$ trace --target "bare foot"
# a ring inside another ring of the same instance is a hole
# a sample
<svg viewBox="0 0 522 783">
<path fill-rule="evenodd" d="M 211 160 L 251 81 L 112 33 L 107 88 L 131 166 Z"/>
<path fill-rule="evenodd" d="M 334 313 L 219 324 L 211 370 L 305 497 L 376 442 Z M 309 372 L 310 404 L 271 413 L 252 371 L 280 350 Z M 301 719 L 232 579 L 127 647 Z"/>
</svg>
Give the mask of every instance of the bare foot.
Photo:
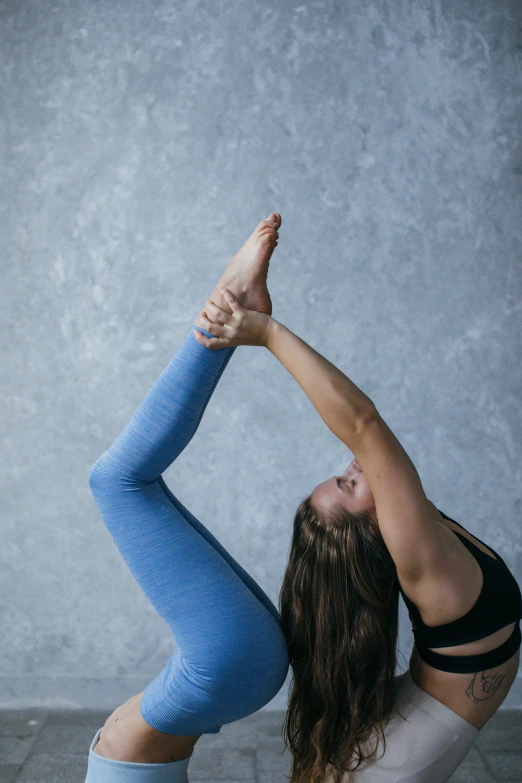
<svg viewBox="0 0 522 783">
<path fill-rule="evenodd" d="M 260 222 L 256 228 L 238 252 L 234 255 L 209 298 L 222 309 L 231 314 L 232 310 L 229 303 L 223 297 L 219 289 L 223 287 L 228 288 L 238 299 L 241 305 L 246 308 L 271 315 L 272 311 L 272 304 L 266 282 L 270 259 L 274 250 L 278 243 L 278 231 L 282 221 L 280 214 L 272 212 L 269 218 Z M 202 326 L 196 318 L 195 324 Z"/>
</svg>

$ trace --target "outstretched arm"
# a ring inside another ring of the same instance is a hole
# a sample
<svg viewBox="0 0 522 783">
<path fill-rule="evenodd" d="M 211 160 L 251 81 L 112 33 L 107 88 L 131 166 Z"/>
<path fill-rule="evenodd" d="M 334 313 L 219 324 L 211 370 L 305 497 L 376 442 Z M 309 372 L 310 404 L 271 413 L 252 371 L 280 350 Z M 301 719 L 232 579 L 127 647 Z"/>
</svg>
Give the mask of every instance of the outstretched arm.
<svg viewBox="0 0 522 783">
<path fill-rule="evenodd" d="M 280 322 L 271 317 L 267 334 L 266 347 L 283 365 L 306 393 L 326 425 L 336 436 L 350 447 L 350 437 L 354 430 L 358 430 L 362 424 L 375 415 L 376 409 L 373 401 L 340 370 Z"/>
<path fill-rule="evenodd" d="M 401 578 L 414 587 L 423 581 L 424 586 L 441 583 L 446 554 L 438 529 L 432 522 L 436 507 L 427 499 L 417 470 L 400 442 L 380 415 L 371 399 L 337 368 L 283 325 L 271 318 L 267 335 L 266 346 L 291 374 L 303 389 L 330 430 L 345 443 L 354 454 L 369 484 L 374 498 L 379 528 Z"/>
</svg>

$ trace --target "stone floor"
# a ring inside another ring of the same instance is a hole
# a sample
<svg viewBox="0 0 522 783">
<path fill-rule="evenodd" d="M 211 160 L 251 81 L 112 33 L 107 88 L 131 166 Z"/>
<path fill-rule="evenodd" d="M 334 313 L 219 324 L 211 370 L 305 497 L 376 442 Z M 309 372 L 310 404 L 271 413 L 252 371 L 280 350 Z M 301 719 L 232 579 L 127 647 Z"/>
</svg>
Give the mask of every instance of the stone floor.
<svg viewBox="0 0 522 783">
<path fill-rule="evenodd" d="M 97 729 L 104 724 L 109 712 L 86 711 L 0 710 L 0 783 L 84 783 L 87 766 L 88 749 Z M 189 768 L 189 783 L 208 781 L 224 783 L 287 783 L 290 770 L 290 754 L 285 750 L 281 734 L 284 712 L 260 712 L 235 723 L 225 725 L 218 735 L 206 735 L 196 744 Z M 522 783 L 522 711 L 505 710 L 497 713 L 484 728 L 462 764 L 451 778 L 452 783 Z"/>
</svg>

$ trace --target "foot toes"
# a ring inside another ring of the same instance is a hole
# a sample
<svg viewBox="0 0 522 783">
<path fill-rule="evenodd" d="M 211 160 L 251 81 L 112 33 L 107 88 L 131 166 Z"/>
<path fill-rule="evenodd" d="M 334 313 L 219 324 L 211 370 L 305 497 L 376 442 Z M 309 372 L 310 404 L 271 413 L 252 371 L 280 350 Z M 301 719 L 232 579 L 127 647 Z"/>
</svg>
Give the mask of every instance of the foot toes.
<svg viewBox="0 0 522 783">
<path fill-rule="evenodd" d="M 275 228 L 265 226 L 259 231 L 258 236 L 263 238 L 265 237 L 270 239 L 274 241 L 279 238 L 279 234 Z"/>
<path fill-rule="evenodd" d="M 272 212 L 265 220 L 261 221 L 262 224 L 266 224 L 276 228 L 277 230 L 281 224 L 281 216 L 277 213 Z"/>
<path fill-rule="evenodd" d="M 267 221 L 271 223 L 277 228 L 279 228 L 281 224 L 281 215 L 278 213 L 272 212 L 267 219 Z"/>
</svg>

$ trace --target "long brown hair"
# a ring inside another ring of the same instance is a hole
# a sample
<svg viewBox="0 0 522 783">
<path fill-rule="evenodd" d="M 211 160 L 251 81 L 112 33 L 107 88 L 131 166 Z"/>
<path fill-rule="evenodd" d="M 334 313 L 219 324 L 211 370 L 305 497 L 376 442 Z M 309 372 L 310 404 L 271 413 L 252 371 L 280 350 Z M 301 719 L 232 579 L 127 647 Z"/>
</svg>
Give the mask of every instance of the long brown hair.
<svg viewBox="0 0 522 783">
<path fill-rule="evenodd" d="M 291 783 L 352 783 L 350 771 L 357 769 L 363 760 L 376 756 L 379 732 L 385 750 L 384 728 L 391 716 L 394 697 L 394 681 L 397 657 L 399 583 L 396 568 L 385 544 L 372 511 L 354 514 L 340 506 L 324 512 L 315 508 L 309 496 L 300 503 L 295 515 L 289 557 L 279 597 L 281 619 L 293 674 L 284 726 L 284 739 L 292 754 Z M 365 744 L 373 731 L 374 748 L 364 756 Z"/>
</svg>

